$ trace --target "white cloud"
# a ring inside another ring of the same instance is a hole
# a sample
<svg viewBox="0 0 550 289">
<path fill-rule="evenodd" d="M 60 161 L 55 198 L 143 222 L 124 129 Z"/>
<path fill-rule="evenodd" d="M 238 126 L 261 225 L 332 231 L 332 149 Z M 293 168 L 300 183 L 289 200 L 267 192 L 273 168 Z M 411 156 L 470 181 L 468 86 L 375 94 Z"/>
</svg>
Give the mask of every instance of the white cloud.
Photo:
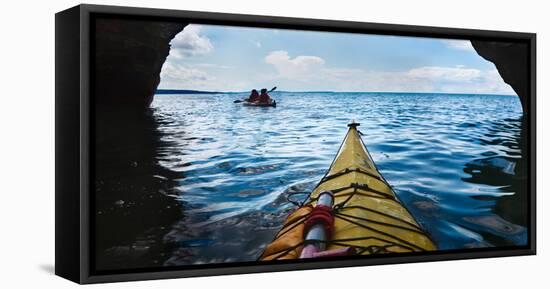
<svg viewBox="0 0 550 289">
<path fill-rule="evenodd" d="M 257 74 L 252 77 L 240 77 L 238 72 L 227 74 L 228 69 L 234 70 L 238 68 L 212 63 L 188 63 L 187 59 L 178 59 L 171 55 L 172 60 L 165 62 L 161 74 L 161 88 L 172 88 L 229 91 L 235 91 L 248 90 L 250 87 L 276 85 L 285 90 L 377 91 L 386 92 L 435 92 L 458 93 L 501 94 L 515 94 L 512 88 L 504 82 L 495 68 L 483 70 L 462 65 L 450 66 L 424 66 L 404 70 L 390 71 L 370 70 L 366 68 L 357 68 L 335 67 L 329 66 L 322 57 L 311 55 L 304 55 L 292 56 L 286 51 L 279 50 L 268 53 L 264 58 L 264 62 L 273 68 L 273 72 Z M 200 34 L 194 33 L 200 38 Z"/>
<path fill-rule="evenodd" d="M 483 71 L 478 69 L 469 68 L 462 65 L 452 67 L 447 67 L 431 66 L 412 69 L 406 72 L 406 75 L 410 77 L 409 81 L 416 81 L 427 84 L 431 87 L 430 91 L 453 93 L 468 93 L 491 94 L 515 94 L 512 88 L 502 80 L 501 76 L 495 68 Z"/>
<path fill-rule="evenodd" d="M 209 84 L 216 79 L 205 72 L 201 70 L 196 68 L 174 63 L 166 62 L 163 66 L 161 73 L 161 83 L 163 88 L 187 88 L 192 89 L 196 87 L 203 87 Z"/>
<path fill-rule="evenodd" d="M 216 77 L 214 72 L 223 69 L 231 69 L 230 67 L 219 65 L 205 63 L 193 64 L 182 64 L 180 63 L 168 61 L 164 63 L 161 73 L 161 80 L 159 88 L 164 89 L 187 89 L 213 91 L 247 91 L 251 86 L 248 80 L 237 79 L 235 80 Z"/>
<path fill-rule="evenodd" d="M 447 47 L 458 50 L 475 52 L 475 50 L 469 40 L 455 40 L 445 39 L 447 40 L 442 40 L 446 45 Z"/>
<path fill-rule="evenodd" d="M 273 65 L 280 75 L 280 76 L 288 78 L 293 78 L 301 76 L 306 76 L 303 74 L 311 72 L 322 67 L 326 63 L 322 58 L 315 56 L 298 56 L 294 58 L 291 58 L 286 51 L 273 51 L 268 54 L 265 58 L 265 62 L 269 64 Z"/>
<path fill-rule="evenodd" d="M 467 68 L 462 65 L 459 65 L 454 67 L 448 67 L 430 66 L 415 68 L 407 71 L 407 75 L 414 78 L 427 79 L 432 79 L 449 81 L 454 82 L 468 82 L 480 77 L 482 75 L 482 71 L 475 69 L 471 68 Z"/>
<path fill-rule="evenodd" d="M 195 64 L 196 67 L 205 68 L 222 69 L 231 69 L 232 67 L 230 66 L 217 64 L 211 63 L 199 63 Z"/>
<path fill-rule="evenodd" d="M 213 46 L 209 38 L 203 35 L 200 35 L 201 26 L 192 24 L 185 27 L 183 31 L 176 35 L 176 36 L 171 42 L 171 49 L 170 54 L 177 58 L 184 58 L 194 56 L 207 54 L 213 50 Z"/>
<path fill-rule="evenodd" d="M 259 41 L 255 41 L 251 40 L 251 43 L 258 48 L 261 48 L 262 47 L 262 43 Z"/>
<path fill-rule="evenodd" d="M 485 71 L 460 65 L 452 67 L 434 66 L 427 66 L 399 71 L 378 71 L 362 69 L 329 67 L 322 58 L 315 56 L 297 56 L 293 58 L 285 51 L 274 51 L 265 56 L 265 62 L 272 65 L 276 71 L 276 75 L 266 76 L 263 81 L 269 81 L 277 83 L 289 90 L 299 90 L 303 87 L 311 87 L 311 90 L 369 91 L 400 92 L 435 92 L 458 93 L 474 93 L 515 94 L 510 86 L 505 83 L 495 69 Z"/>
</svg>

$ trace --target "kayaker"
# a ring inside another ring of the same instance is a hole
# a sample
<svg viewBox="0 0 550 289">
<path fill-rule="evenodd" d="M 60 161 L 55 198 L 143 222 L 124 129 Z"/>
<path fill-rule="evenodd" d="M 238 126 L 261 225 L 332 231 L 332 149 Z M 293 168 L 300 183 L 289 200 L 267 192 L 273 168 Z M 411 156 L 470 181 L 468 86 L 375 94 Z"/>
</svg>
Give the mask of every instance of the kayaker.
<svg viewBox="0 0 550 289">
<path fill-rule="evenodd" d="M 245 100 L 248 102 L 255 102 L 259 100 L 260 96 L 257 90 L 255 89 L 254 88 L 251 92 L 251 93 L 248 99 Z"/>
<path fill-rule="evenodd" d="M 266 88 L 262 88 L 264 89 L 261 89 L 261 93 L 259 97 L 259 103 L 262 104 L 270 104 L 272 101 L 270 97 L 267 93 L 267 89 Z"/>
</svg>

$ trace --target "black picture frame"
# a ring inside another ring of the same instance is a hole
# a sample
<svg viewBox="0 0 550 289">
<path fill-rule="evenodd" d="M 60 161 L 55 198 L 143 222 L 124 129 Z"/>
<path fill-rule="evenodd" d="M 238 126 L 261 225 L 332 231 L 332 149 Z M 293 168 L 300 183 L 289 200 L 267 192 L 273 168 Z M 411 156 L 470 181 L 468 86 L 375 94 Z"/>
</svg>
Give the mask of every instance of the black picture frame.
<svg viewBox="0 0 550 289">
<path fill-rule="evenodd" d="M 536 57 L 536 34 L 511 32 L 371 23 L 233 14 L 93 5 L 84 4 L 57 13 L 55 19 L 56 48 L 55 79 L 56 174 L 55 217 L 56 258 L 55 274 L 78 283 L 92 283 L 249 273 L 404 263 L 526 255 L 536 254 Z M 304 261 L 279 261 L 267 263 L 235 263 L 154 269 L 124 270 L 113 272 L 96 272 L 91 265 L 91 237 L 90 205 L 92 155 L 91 134 L 93 119 L 91 93 L 93 80 L 92 75 L 91 56 L 93 52 L 93 42 L 90 22 L 98 15 L 149 20 L 159 19 L 171 21 L 181 21 L 205 24 L 214 24 L 323 31 L 430 37 L 458 39 L 522 42 L 528 44 L 528 96 L 526 106 L 530 111 L 527 115 L 528 165 L 529 216 L 528 229 L 528 246 L 520 247 L 439 251 L 419 254 L 403 254 L 391 256 Z"/>
</svg>

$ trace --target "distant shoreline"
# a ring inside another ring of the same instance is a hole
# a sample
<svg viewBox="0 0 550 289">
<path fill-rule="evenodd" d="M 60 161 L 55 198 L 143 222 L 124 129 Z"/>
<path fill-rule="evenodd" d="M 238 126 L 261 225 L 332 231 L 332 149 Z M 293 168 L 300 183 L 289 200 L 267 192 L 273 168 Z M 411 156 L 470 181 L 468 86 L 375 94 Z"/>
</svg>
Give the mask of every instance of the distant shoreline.
<svg viewBox="0 0 550 289">
<path fill-rule="evenodd" d="M 477 93 L 462 93 L 440 92 L 393 92 L 371 91 L 285 91 L 279 90 L 272 93 L 344 93 L 355 94 L 359 93 L 370 94 L 429 94 L 452 95 L 477 95 L 500 96 L 518 96 L 511 94 L 499 94 Z M 154 93 L 159 95 L 174 94 L 239 94 L 248 93 L 248 91 L 238 92 L 209 91 L 194 90 L 184 89 L 156 89 L 158 90 Z"/>
<path fill-rule="evenodd" d="M 208 91 L 192 90 L 172 89 L 157 89 L 155 93 L 156 94 L 211 94 L 228 93 L 226 92 L 220 92 Z"/>
</svg>

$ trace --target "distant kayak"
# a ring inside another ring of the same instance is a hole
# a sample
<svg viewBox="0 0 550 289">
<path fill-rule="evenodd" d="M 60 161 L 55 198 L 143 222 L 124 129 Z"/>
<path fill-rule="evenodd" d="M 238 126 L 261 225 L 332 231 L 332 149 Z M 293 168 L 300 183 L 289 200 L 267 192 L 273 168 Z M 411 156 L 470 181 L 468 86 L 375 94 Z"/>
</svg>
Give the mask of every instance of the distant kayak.
<svg viewBox="0 0 550 289">
<path fill-rule="evenodd" d="M 264 103 L 252 102 L 242 101 L 243 105 L 247 106 L 262 107 L 276 107 L 277 104 L 275 100 L 273 100 L 269 103 Z"/>
</svg>

